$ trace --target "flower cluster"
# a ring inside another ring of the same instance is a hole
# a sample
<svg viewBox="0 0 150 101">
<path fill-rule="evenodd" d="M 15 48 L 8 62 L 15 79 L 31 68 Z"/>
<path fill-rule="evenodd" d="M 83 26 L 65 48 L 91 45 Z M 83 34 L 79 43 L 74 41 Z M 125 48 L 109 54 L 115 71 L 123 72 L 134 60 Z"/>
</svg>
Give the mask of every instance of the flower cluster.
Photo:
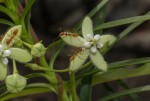
<svg viewBox="0 0 150 101">
<path fill-rule="evenodd" d="M 14 93 L 16 93 L 22 90 L 26 85 L 26 79 L 25 77 L 20 75 L 18 72 L 17 68 L 16 67 L 16 61 L 19 62 L 24 63 L 28 62 L 32 60 L 32 57 L 30 53 L 28 53 L 28 51 L 24 49 L 11 47 L 19 40 L 20 40 L 21 31 L 22 27 L 21 25 L 17 25 L 19 26 L 15 26 L 8 30 L 4 36 L 0 43 L 0 80 L 5 80 L 6 86 L 8 91 Z M 7 75 L 7 72 L 8 58 L 13 61 L 13 74 L 9 75 Z"/>
<path fill-rule="evenodd" d="M 87 34 L 85 40 L 86 38 L 86 42 L 84 42 L 84 47 L 88 49 L 90 49 L 90 51 L 94 54 L 95 54 L 97 50 L 103 47 L 103 44 L 100 40 L 101 36 L 98 34 L 93 37 L 93 34 Z"/>
<path fill-rule="evenodd" d="M 104 45 L 107 41 L 109 44 L 109 45 L 113 43 L 116 39 L 114 36 L 110 35 L 104 35 L 100 36 L 99 34 L 94 35 L 93 31 L 93 27 L 91 19 L 89 17 L 85 17 L 82 24 L 82 33 L 83 37 L 80 37 L 78 34 L 65 32 L 60 33 L 60 36 L 67 44 L 72 46 L 81 48 L 81 50 L 79 51 L 74 55 L 70 58 L 70 71 L 75 71 L 79 69 L 87 59 L 89 56 L 91 61 L 98 69 L 105 71 L 107 70 L 107 64 L 100 52 L 100 50 Z"/>
</svg>

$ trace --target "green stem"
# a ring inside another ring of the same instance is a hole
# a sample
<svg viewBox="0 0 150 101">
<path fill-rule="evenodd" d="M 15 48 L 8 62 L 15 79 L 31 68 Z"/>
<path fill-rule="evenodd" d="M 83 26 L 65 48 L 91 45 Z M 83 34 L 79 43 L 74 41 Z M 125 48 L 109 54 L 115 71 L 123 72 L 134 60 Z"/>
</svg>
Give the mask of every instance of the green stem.
<svg viewBox="0 0 150 101">
<path fill-rule="evenodd" d="M 56 59 L 60 53 L 63 48 L 65 44 L 63 42 L 60 46 L 59 44 L 58 47 L 53 56 L 51 57 L 49 65 L 50 68 L 53 69 L 54 63 Z"/>
<path fill-rule="evenodd" d="M 45 56 L 42 56 L 40 59 L 40 64 L 44 67 L 49 68 L 49 66 L 45 58 Z"/>
<path fill-rule="evenodd" d="M 63 89 L 62 94 L 62 101 L 70 101 L 70 100 L 67 94 L 66 89 Z"/>
<path fill-rule="evenodd" d="M 64 69 L 60 70 L 52 69 L 43 67 L 36 64 L 31 64 L 29 63 L 24 66 L 28 67 L 33 70 L 39 70 L 53 72 L 68 72 L 69 70 L 69 68 Z"/>
<path fill-rule="evenodd" d="M 72 101 L 78 101 L 77 96 L 76 90 L 75 79 L 75 72 L 71 72 L 70 74 L 70 78 L 71 88 L 72 97 Z"/>
<path fill-rule="evenodd" d="M 23 45 L 24 45 L 30 49 L 31 49 L 32 45 L 29 44 L 23 41 L 22 40 Z"/>
<path fill-rule="evenodd" d="M 69 70 L 69 68 L 65 68 L 67 69 L 60 70 L 52 69 L 54 70 L 49 70 L 47 71 L 56 72 L 61 72 L 59 73 L 64 72 L 68 72 Z"/>
<path fill-rule="evenodd" d="M 60 70 L 59 70 L 48 68 L 43 67 L 38 65 L 34 63 L 28 63 L 24 66 L 27 67 L 28 67 L 32 69 L 33 70 L 40 70 L 52 72 L 68 72 L 69 70 L 69 68 L 64 69 Z"/>
<path fill-rule="evenodd" d="M 46 69 L 42 69 L 42 70 L 52 72 L 60 72 L 58 73 L 68 72 L 69 70 L 69 68 L 60 70 L 53 69 L 53 70 L 45 68 Z"/>
<path fill-rule="evenodd" d="M 13 60 L 13 74 L 16 73 L 18 73 L 18 70 L 17 69 L 15 60 Z"/>
</svg>

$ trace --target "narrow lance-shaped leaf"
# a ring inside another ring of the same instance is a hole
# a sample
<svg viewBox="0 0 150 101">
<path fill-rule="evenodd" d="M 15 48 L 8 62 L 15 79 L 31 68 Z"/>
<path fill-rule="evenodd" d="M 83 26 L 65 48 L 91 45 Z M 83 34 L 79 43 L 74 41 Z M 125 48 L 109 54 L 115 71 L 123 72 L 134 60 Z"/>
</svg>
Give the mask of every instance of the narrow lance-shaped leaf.
<svg viewBox="0 0 150 101">
<path fill-rule="evenodd" d="M 97 30 L 109 28 L 122 25 L 129 24 L 135 22 L 145 21 L 150 19 L 150 15 L 144 15 L 142 16 L 136 16 L 128 18 L 126 18 L 118 20 L 108 22 L 98 25 L 94 27 L 94 30 Z"/>
<path fill-rule="evenodd" d="M 101 73 L 97 73 L 93 75 L 93 80 L 92 78 L 93 85 L 95 85 L 101 83 L 112 81 L 122 79 L 134 77 L 148 75 L 150 74 L 150 70 L 149 66 L 150 68 L 150 63 L 147 63 L 147 64 L 140 66 L 142 67 L 134 68 L 123 68 L 111 69 L 108 71 L 102 74 Z"/>
<path fill-rule="evenodd" d="M 150 91 L 150 85 L 147 85 L 145 86 L 134 88 L 127 90 L 126 90 L 116 93 L 110 95 L 102 98 L 99 100 L 97 101 L 110 101 L 112 99 L 123 96 L 135 93 L 146 92 L 146 91 Z"/>
<path fill-rule="evenodd" d="M 88 77 L 83 79 L 82 82 L 81 88 L 80 91 L 80 101 L 91 101 L 91 97 L 92 85 L 92 75 L 88 76 Z"/>
</svg>

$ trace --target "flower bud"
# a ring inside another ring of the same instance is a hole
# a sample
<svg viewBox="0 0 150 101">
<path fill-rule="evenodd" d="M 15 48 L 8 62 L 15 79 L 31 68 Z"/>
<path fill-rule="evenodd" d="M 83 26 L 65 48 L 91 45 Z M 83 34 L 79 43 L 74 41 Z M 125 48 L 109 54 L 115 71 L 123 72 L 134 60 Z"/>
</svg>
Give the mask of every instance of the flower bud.
<svg viewBox="0 0 150 101">
<path fill-rule="evenodd" d="M 12 93 L 17 93 L 23 90 L 25 87 L 27 83 L 26 78 L 17 73 L 7 76 L 5 81 L 8 92 L 9 91 Z"/>
<path fill-rule="evenodd" d="M 39 42 L 39 43 L 36 44 L 32 46 L 31 50 L 31 54 L 36 57 L 40 57 L 44 55 L 46 51 L 46 49 L 43 45 L 43 44 Z"/>
<path fill-rule="evenodd" d="M 41 67 L 39 65 L 30 63 L 28 63 L 24 66 L 31 68 L 33 70 L 40 70 Z"/>
<path fill-rule="evenodd" d="M 51 69 L 45 68 L 43 67 L 33 63 L 28 63 L 24 66 L 27 67 L 28 67 L 33 70 L 40 70 L 47 71 Z"/>
</svg>

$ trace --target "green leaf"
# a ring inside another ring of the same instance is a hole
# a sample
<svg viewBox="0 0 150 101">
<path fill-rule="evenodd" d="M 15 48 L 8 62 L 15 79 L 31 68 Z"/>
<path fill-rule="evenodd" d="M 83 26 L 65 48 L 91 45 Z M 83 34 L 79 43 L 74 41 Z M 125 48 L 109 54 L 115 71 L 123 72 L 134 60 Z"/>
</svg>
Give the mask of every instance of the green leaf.
<svg viewBox="0 0 150 101">
<path fill-rule="evenodd" d="M 122 80 L 117 80 L 117 82 L 122 88 L 128 90 L 132 88 L 129 88 L 127 84 Z M 129 97 L 134 101 L 141 101 L 139 96 L 135 93 L 136 94 L 132 93 L 134 94 L 129 94 Z"/>
<path fill-rule="evenodd" d="M 86 35 L 89 34 L 93 34 L 93 27 L 91 19 L 87 16 L 86 16 L 83 21 L 82 26 L 82 34 L 85 39 L 86 37 Z"/>
<path fill-rule="evenodd" d="M 80 101 L 91 101 L 91 97 L 92 85 L 91 86 L 92 82 L 92 76 L 89 76 L 85 78 L 82 80 L 82 83 L 80 93 Z"/>
<path fill-rule="evenodd" d="M 52 92 L 52 89 L 49 89 L 52 87 L 47 87 L 49 86 L 45 84 L 41 86 L 41 84 L 35 85 L 35 87 L 32 83 L 31 85 L 29 85 L 22 91 L 18 93 L 8 93 L 8 92 L 2 96 L 0 97 L 1 99 L 1 101 L 5 101 L 13 98 L 24 96 L 35 94 L 45 93 L 50 92 Z"/>
<path fill-rule="evenodd" d="M 28 62 L 32 60 L 32 56 L 28 53 L 29 52 L 23 49 L 17 48 L 9 48 L 10 52 L 11 50 L 11 55 L 8 57 L 22 63 L 24 63 Z"/>
<path fill-rule="evenodd" d="M 34 4 L 35 0 L 29 0 L 26 5 L 22 13 L 21 19 L 24 20 L 27 14 L 31 9 L 32 5 Z"/>
<path fill-rule="evenodd" d="M 95 25 L 99 25 L 104 23 L 107 11 L 106 12 L 107 8 L 107 5 L 103 6 L 95 15 L 94 17 L 93 15 L 93 24 Z M 103 32 L 102 28 L 101 30 L 94 31 L 95 35 L 97 32 L 98 34 L 102 34 Z"/>
<path fill-rule="evenodd" d="M 37 77 L 42 77 L 48 79 L 49 77 L 47 74 L 43 73 L 31 73 L 25 76 L 25 77 L 29 79 Z"/>
<path fill-rule="evenodd" d="M 122 91 L 117 93 L 112 94 L 109 96 L 107 96 L 97 101 L 108 101 L 115 98 L 123 96 L 134 93 L 138 93 L 148 91 L 150 91 L 150 85 L 146 85 L 146 86 L 134 88 L 127 90 Z"/>
<path fill-rule="evenodd" d="M 108 28 L 122 25 L 129 24 L 135 22 L 143 21 L 148 20 L 150 20 L 150 15 L 144 15 L 142 16 L 138 16 L 127 18 L 114 21 L 108 22 L 98 25 L 94 27 L 94 30 L 98 30 Z"/>
<path fill-rule="evenodd" d="M 0 62 L 0 80 L 4 80 L 7 74 L 7 66 L 3 64 Z"/>
<path fill-rule="evenodd" d="M 91 18 L 96 14 L 97 14 L 98 11 L 102 9 L 102 7 L 103 7 L 107 4 L 109 0 L 102 0 L 94 9 L 89 12 L 87 16 L 91 17 Z M 75 31 L 79 31 L 81 27 L 81 23 L 83 23 L 81 21 L 74 27 Z M 83 20 L 83 19 L 82 18 L 82 20 Z"/>
<path fill-rule="evenodd" d="M 31 25 L 27 22 L 29 22 L 30 14 L 29 14 L 31 10 L 32 5 L 34 4 L 35 0 L 29 0 L 26 5 L 22 13 L 21 18 L 21 23 L 23 28 L 22 33 L 23 31 L 22 35 L 22 39 L 26 42 L 32 44 L 34 44 L 34 41 L 31 34 L 30 29 L 31 28 L 27 28 Z"/>
<path fill-rule="evenodd" d="M 133 65 L 141 64 L 145 63 L 149 63 L 150 61 L 150 57 L 145 57 L 147 58 L 141 58 L 126 60 L 120 61 L 112 63 L 109 63 L 108 66 L 108 71 L 112 69 L 118 68 L 119 67 L 123 67 Z M 99 72 L 99 70 L 95 70 L 91 71 L 87 73 L 85 73 L 78 77 L 80 78 L 81 77 L 85 77 L 89 75 L 95 74 Z M 82 66 L 84 68 L 88 66 L 90 66 L 91 63 L 89 62 L 87 63 L 86 64 Z"/>
<path fill-rule="evenodd" d="M 1 18 L 0 19 L 0 23 L 3 24 L 11 26 L 11 27 L 15 25 L 15 24 L 5 19 Z"/>
<path fill-rule="evenodd" d="M 127 66 L 140 64 L 145 63 L 146 63 L 150 62 L 150 57 L 146 57 L 144 58 L 139 58 L 127 60 L 120 61 L 108 64 L 108 68 L 115 68 Z"/>
<path fill-rule="evenodd" d="M 102 7 L 103 7 L 111 0 L 103 0 L 92 10 L 90 11 L 92 12 L 89 12 L 88 16 L 93 17 L 98 11 L 102 9 Z"/>
<path fill-rule="evenodd" d="M 17 12 L 17 7 L 16 6 L 18 5 L 15 5 L 19 3 L 18 2 L 17 0 L 5 0 L 5 4 L 6 6 L 11 12 L 16 13 L 17 13 L 16 10 Z"/>
<path fill-rule="evenodd" d="M 102 84 L 109 94 L 110 95 L 115 93 L 114 89 L 106 83 L 104 83 Z M 122 101 L 120 99 L 116 98 L 114 99 L 112 100 L 114 101 Z"/>
<path fill-rule="evenodd" d="M 2 12 L 7 15 L 12 19 L 14 19 L 14 17 L 12 13 L 12 12 L 9 11 L 9 9 L 3 6 L 0 6 L 0 12 Z"/>
<path fill-rule="evenodd" d="M 95 85 L 101 83 L 112 81 L 122 79 L 134 77 L 146 75 L 150 74 L 150 70 L 149 66 L 150 68 L 150 63 L 148 63 L 140 67 L 136 68 L 125 68 L 111 69 L 104 73 L 101 73 L 101 72 L 94 75 L 93 76 L 93 85 Z"/>
<path fill-rule="evenodd" d="M 90 58 L 92 62 L 94 65 L 95 66 L 99 69 L 105 71 L 107 70 L 107 64 L 103 57 L 100 53 L 99 51 L 95 51 L 97 52 L 94 54 L 90 53 Z"/>
<path fill-rule="evenodd" d="M 116 41 L 112 44 L 110 44 L 112 45 L 108 47 L 107 50 L 104 50 L 103 54 L 107 53 L 114 45 L 118 43 L 118 41 L 119 41 L 127 35 L 136 28 L 144 22 L 145 21 L 138 21 L 140 22 L 136 22 L 132 24 L 124 30 L 119 34 Z M 150 14 L 150 11 L 146 13 L 146 15 Z"/>
<path fill-rule="evenodd" d="M 82 82 L 80 93 L 80 101 L 91 101 L 91 97 L 92 85 L 91 86 L 92 80 L 92 76 L 91 75 L 89 76 L 88 77 L 83 79 Z"/>
</svg>

